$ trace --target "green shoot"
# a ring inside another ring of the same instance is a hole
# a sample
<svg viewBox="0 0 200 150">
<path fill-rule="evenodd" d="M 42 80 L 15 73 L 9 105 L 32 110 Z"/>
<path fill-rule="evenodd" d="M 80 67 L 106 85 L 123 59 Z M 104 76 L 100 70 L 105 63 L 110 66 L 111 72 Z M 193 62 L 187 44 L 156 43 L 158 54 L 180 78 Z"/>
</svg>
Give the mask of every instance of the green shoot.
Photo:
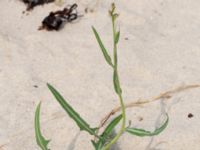
<svg viewBox="0 0 200 150">
<path fill-rule="evenodd" d="M 109 62 L 108 60 L 108 56 L 107 52 L 104 47 L 96 30 L 93 26 L 93 30 L 96 37 L 98 43 L 103 53 L 105 58 L 109 65 L 111 65 L 113 69 L 113 82 L 115 91 L 119 98 L 120 103 L 122 110 L 122 123 L 120 131 L 117 134 L 110 142 L 103 147 L 103 150 L 109 150 L 112 145 L 116 143 L 116 142 L 120 137 L 123 132 L 124 132 L 125 128 L 126 116 L 124 103 L 122 95 L 122 91 L 120 85 L 119 77 L 118 72 L 117 49 L 117 44 L 119 41 L 120 35 L 120 31 L 116 31 L 116 29 L 115 22 L 119 14 L 115 13 L 115 6 L 113 2 L 112 6 L 112 10 L 111 8 L 110 14 L 112 19 L 113 39 L 113 56 L 114 64 L 112 64 L 110 60 L 111 60 L 109 56 Z M 106 57 L 105 55 L 106 53 Z"/>
</svg>

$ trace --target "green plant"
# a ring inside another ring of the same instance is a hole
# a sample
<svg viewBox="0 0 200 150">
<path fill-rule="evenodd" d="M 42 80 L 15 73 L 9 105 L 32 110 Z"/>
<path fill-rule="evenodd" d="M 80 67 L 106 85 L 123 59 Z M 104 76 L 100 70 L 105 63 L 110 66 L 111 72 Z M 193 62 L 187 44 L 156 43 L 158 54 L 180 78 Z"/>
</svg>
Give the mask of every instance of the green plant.
<svg viewBox="0 0 200 150">
<path fill-rule="evenodd" d="M 118 15 L 115 11 L 115 6 L 116 5 L 112 4 L 112 8 L 109 12 L 110 15 L 112 19 L 113 39 L 113 61 L 111 58 L 100 37 L 98 33 L 94 27 L 92 27 L 92 29 L 95 35 L 97 41 L 103 54 L 106 61 L 113 71 L 113 81 L 114 89 L 119 99 L 121 107 L 121 114 L 114 118 L 107 126 L 104 131 L 100 134 L 98 132 L 99 128 L 97 127 L 92 128 L 72 107 L 65 100 L 61 95 L 52 85 L 48 84 L 47 85 L 49 89 L 59 103 L 67 113 L 76 123 L 78 127 L 82 130 L 87 132 L 91 135 L 95 136 L 95 140 L 91 141 L 95 149 L 96 150 L 109 150 L 112 145 L 115 144 L 122 134 L 122 133 L 127 132 L 134 135 L 143 137 L 144 136 L 152 136 L 157 135 L 163 131 L 166 127 L 168 123 L 168 114 L 166 120 L 163 125 L 152 132 L 144 130 L 145 129 L 132 128 L 128 126 L 126 128 L 126 108 L 124 104 L 120 82 L 118 71 L 117 49 L 117 45 L 119 41 L 120 37 L 120 31 L 117 31 L 115 23 L 118 16 Z M 39 120 L 40 106 L 42 104 L 39 104 L 36 110 L 35 117 L 35 131 L 37 143 L 40 147 L 43 150 L 48 150 L 47 145 L 49 141 L 50 140 L 45 140 L 41 133 Z M 120 123 L 121 120 L 121 128 L 113 138 L 111 136 L 113 132 L 115 127 Z"/>
</svg>

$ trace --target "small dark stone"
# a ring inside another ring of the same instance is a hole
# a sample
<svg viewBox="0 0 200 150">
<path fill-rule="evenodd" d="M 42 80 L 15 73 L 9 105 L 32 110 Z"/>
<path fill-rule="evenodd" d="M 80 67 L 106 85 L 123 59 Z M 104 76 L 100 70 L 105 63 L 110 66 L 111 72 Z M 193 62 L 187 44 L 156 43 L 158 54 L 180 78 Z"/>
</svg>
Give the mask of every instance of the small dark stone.
<svg viewBox="0 0 200 150">
<path fill-rule="evenodd" d="M 87 7 L 86 9 L 85 7 L 85 13 L 89 13 L 87 12 L 93 13 L 94 11 L 94 10 Z"/>
<path fill-rule="evenodd" d="M 88 8 L 85 8 L 85 13 L 88 13 Z"/>
<path fill-rule="evenodd" d="M 39 88 L 37 87 L 39 86 L 35 85 L 32 87 Z"/>
<path fill-rule="evenodd" d="M 139 122 L 143 121 L 143 117 L 138 117 L 138 121 L 141 121 Z"/>
<path fill-rule="evenodd" d="M 194 115 L 191 113 L 189 113 L 188 116 L 188 118 L 192 118 Z"/>
<path fill-rule="evenodd" d="M 129 40 L 127 36 L 125 39 L 125 40 Z"/>
</svg>

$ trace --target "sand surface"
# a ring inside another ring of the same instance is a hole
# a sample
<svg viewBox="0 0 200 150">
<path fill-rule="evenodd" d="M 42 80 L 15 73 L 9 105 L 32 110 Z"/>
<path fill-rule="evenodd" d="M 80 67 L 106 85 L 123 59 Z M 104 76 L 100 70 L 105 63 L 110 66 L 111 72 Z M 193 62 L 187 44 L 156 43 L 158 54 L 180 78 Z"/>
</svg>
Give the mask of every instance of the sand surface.
<svg viewBox="0 0 200 150">
<path fill-rule="evenodd" d="M 53 150 L 93 150 L 90 140 L 91 136 L 84 132 L 80 133 L 78 128 L 62 109 L 48 90 L 46 84 L 48 82 L 55 86 L 75 109 L 94 127 L 98 125 L 101 119 L 113 108 L 120 104 L 114 92 L 112 82 L 112 70 L 105 62 L 91 29 L 92 25 L 96 27 L 102 37 L 107 49 L 112 50 L 111 21 L 107 13 L 111 3 L 109 0 L 101 0 L 97 7 L 92 0 L 80 1 L 82 0 L 70 1 L 66 0 L 66 5 L 75 2 L 79 5 L 78 10 L 83 16 L 73 23 L 69 23 L 59 32 L 38 31 L 37 29 L 44 17 L 52 10 L 62 9 L 54 4 L 37 7 L 27 14 L 22 13 L 26 8 L 24 4 L 17 0 L 0 0 L 0 115 L 0 150 L 40 150 L 35 141 L 34 126 L 34 114 L 37 104 L 42 100 L 41 119 L 41 125 L 42 131 L 46 138 L 51 140 L 49 147 Z M 121 32 L 119 48 L 119 69 L 124 98 L 126 103 L 135 102 L 139 99 L 150 98 L 177 87 L 193 84 L 200 84 L 200 1 L 196 0 L 134 0 L 126 1 L 118 0 L 116 4 L 120 16 L 118 22 Z M 200 89 L 196 88 L 175 94 L 169 99 L 165 101 L 162 100 L 145 105 L 140 108 L 127 109 L 127 118 L 132 121 L 132 126 L 142 128 L 153 131 L 162 121 L 163 113 L 167 112 L 170 118 L 168 126 L 164 132 L 157 136 L 143 138 L 124 134 L 112 149 L 117 150 L 200 150 Z M 93 13 L 85 13 L 84 8 L 89 7 L 94 9 Z M 193 114 L 193 118 L 188 118 L 189 113 Z"/>
</svg>

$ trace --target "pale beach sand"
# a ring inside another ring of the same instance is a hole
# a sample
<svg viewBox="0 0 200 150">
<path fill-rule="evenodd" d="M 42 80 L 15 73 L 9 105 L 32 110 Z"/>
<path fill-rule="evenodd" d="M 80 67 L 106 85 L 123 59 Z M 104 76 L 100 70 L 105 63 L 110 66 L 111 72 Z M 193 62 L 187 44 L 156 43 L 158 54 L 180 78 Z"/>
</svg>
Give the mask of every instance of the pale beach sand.
<svg viewBox="0 0 200 150">
<path fill-rule="evenodd" d="M 40 31 L 36 30 L 40 25 L 43 18 L 51 12 L 62 8 L 53 4 L 36 7 L 26 15 L 22 13 L 27 7 L 19 0 L 0 0 L 0 124 L 0 150 L 40 150 L 35 141 L 34 124 L 34 115 L 37 104 L 42 100 L 41 115 L 41 125 L 42 131 L 46 138 L 51 140 L 48 147 L 52 150 L 94 150 L 89 140 L 93 138 L 85 132 L 80 133 L 79 129 L 59 105 L 47 88 L 46 83 L 50 83 L 56 87 L 68 101 L 93 127 L 98 125 L 101 119 L 113 108 L 120 104 L 113 89 L 111 68 L 106 64 L 91 29 L 92 25 L 96 27 L 108 49 L 112 49 L 111 19 L 108 15 L 108 10 L 112 1 L 106 0 L 101 0 L 98 6 L 94 6 L 94 12 L 85 13 L 84 9 L 89 6 L 93 9 L 92 0 L 80 1 L 66 0 L 66 4 L 78 3 L 78 12 L 83 15 L 77 21 L 65 25 L 63 29 L 57 32 Z M 118 21 L 121 32 L 119 48 L 119 69 L 124 98 L 126 103 L 135 102 L 139 99 L 154 97 L 165 91 L 181 86 L 195 84 L 200 84 L 200 1 L 196 0 L 134 0 L 126 1 L 116 0 L 117 11 L 121 14 Z M 169 115 L 169 123 L 166 129 L 159 136 L 139 138 L 125 133 L 112 150 L 200 150 L 200 89 L 196 88 L 175 94 L 166 101 L 162 100 L 147 104 L 140 108 L 133 108 L 127 109 L 127 118 L 132 121 L 132 126 L 142 128 L 153 131 L 162 121 L 162 114 L 166 111 Z M 193 114 L 193 118 L 188 118 L 189 113 Z"/>
</svg>

